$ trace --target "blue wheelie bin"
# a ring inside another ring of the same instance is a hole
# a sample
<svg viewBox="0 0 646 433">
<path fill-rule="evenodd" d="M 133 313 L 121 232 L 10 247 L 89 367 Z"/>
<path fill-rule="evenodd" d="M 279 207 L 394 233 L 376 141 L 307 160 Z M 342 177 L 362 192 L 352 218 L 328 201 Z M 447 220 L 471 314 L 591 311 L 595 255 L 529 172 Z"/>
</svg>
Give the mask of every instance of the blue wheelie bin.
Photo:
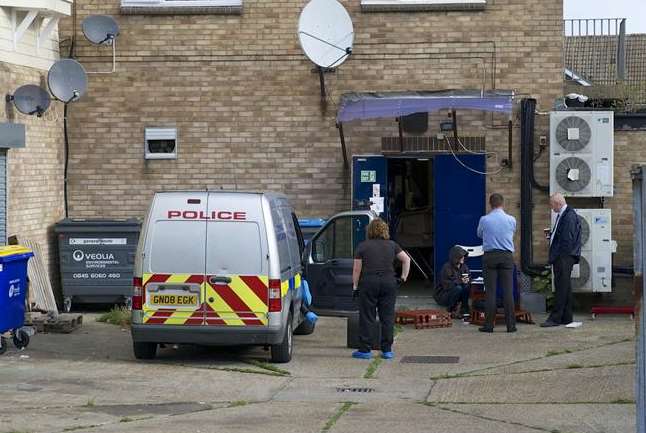
<svg viewBox="0 0 646 433">
<path fill-rule="evenodd" d="M 29 334 L 20 328 L 24 327 L 25 309 L 25 301 L 28 288 L 27 273 L 27 266 L 29 258 L 33 256 L 33 252 L 28 248 L 18 245 L 0 247 L 0 355 L 7 350 L 8 339 L 3 335 L 11 332 L 15 346 L 22 349 L 29 344 Z"/>
</svg>

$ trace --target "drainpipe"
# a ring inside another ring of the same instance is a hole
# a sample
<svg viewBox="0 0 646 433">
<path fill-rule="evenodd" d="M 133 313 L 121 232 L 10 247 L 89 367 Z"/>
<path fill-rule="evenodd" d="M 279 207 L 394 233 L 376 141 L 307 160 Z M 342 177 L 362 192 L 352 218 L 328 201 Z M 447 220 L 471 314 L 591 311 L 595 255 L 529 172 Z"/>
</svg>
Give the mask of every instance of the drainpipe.
<svg viewBox="0 0 646 433">
<path fill-rule="evenodd" d="M 534 206 L 533 199 L 533 149 L 534 127 L 536 103 L 536 99 L 526 98 L 521 101 L 521 268 L 524 274 L 534 277 L 540 276 L 547 270 L 548 264 L 537 264 L 533 263 L 533 211 Z"/>
</svg>

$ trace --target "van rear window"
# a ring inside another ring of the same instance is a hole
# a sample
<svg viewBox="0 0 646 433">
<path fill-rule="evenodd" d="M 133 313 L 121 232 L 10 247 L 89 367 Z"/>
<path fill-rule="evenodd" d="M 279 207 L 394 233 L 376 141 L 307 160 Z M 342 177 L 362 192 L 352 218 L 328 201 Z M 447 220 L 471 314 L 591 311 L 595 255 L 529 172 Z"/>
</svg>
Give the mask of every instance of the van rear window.
<svg viewBox="0 0 646 433">
<path fill-rule="evenodd" d="M 263 244 L 261 239 L 259 225 L 255 222 L 233 222 L 209 221 L 207 239 L 207 262 L 206 271 L 207 275 L 259 275 L 263 274 L 262 260 L 263 256 Z"/>
<path fill-rule="evenodd" d="M 150 247 L 150 266 L 153 273 L 203 274 L 205 267 L 205 223 L 201 221 L 162 221 L 155 222 L 151 239 L 152 243 Z"/>
</svg>

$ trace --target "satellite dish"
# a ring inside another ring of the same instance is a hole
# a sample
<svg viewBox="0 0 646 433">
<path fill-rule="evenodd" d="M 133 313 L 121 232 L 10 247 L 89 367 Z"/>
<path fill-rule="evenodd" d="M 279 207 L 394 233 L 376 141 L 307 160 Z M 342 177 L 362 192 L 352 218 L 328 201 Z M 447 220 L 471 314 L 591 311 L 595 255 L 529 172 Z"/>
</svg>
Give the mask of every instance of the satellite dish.
<svg viewBox="0 0 646 433">
<path fill-rule="evenodd" d="M 23 114 L 32 115 L 36 114 L 40 118 L 50 105 L 50 97 L 46 90 L 36 85 L 25 85 L 20 87 L 19 87 L 9 99 L 12 100 L 17 110 Z"/>
<path fill-rule="evenodd" d="M 84 19 L 82 23 L 82 31 L 87 39 L 94 44 L 101 45 L 112 45 L 113 41 L 119 34 L 119 27 L 116 21 L 112 17 L 104 15 L 93 15 L 95 16 L 90 16 Z"/>
<path fill-rule="evenodd" d="M 300 16 L 298 30 L 300 44 L 306 56 L 314 63 L 322 68 L 333 68 L 343 63 L 352 52 L 354 35 L 352 21 L 346 9 L 337 0 L 311 0 L 303 9 Z"/>
<path fill-rule="evenodd" d="M 50 69 L 48 75 L 48 86 L 52 94 L 59 100 L 65 103 L 76 101 L 86 92 L 88 84 L 88 80 L 86 71 L 80 63 L 72 59 L 64 59 L 56 62 Z"/>
</svg>

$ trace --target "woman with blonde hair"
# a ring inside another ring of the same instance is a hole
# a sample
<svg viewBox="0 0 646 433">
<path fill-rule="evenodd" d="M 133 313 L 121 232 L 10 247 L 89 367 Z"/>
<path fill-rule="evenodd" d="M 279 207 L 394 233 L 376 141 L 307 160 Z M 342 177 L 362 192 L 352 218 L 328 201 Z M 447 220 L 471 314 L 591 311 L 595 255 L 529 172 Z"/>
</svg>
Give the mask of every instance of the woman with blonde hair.
<svg viewBox="0 0 646 433">
<path fill-rule="evenodd" d="M 360 346 L 358 350 L 352 353 L 353 358 L 370 359 L 372 343 L 371 339 L 372 331 L 376 324 L 377 311 L 381 325 L 381 356 L 385 359 L 392 359 L 394 355 L 392 350 L 397 289 L 401 283 L 407 281 L 410 265 L 410 258 L 399 245 L 390 239 L 388 225 L 382 220 L 378 218 L 370 222 L 367 229 L 368 239 L 358 245 L 355 255 L 353 270 L 353 296 L 359 298 L 359 338 Z M 394 263 L 395 257 L 402 262 L 402 269 L 401 276 L 397 278 L 395 272 Z"/>
</svg>

